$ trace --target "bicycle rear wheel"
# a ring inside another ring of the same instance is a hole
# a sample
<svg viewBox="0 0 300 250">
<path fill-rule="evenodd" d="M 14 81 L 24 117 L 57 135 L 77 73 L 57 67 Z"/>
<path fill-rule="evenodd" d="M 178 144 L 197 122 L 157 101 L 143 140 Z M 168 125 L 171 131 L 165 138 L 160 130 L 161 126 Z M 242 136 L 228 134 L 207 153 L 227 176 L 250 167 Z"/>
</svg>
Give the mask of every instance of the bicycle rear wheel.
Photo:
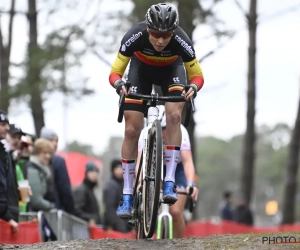
<svg viewBox="0 0 300 250">
<path fill-rule="evenodd" d="M 146 238 L 151 238 L 153 236 L 155 229 L 158 211 L 160 195 L 161 179 L 162 155 L 162 134 L 161 125 L 159 121 L 155 120 L 149 132 L 148 137 L 148 147 L 146 160 L 145 179 L 143 183 L 143 209 L 144 231 Z"/>
</svg>

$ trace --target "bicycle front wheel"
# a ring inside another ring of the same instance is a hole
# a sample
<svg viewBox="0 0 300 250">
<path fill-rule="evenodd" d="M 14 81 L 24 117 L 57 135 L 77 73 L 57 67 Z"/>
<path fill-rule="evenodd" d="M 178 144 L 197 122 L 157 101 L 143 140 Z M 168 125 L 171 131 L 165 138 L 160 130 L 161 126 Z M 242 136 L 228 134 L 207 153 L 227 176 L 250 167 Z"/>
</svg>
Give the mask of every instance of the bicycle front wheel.
<svg viewBox="0 0 300 250">
<path fill-rule="evenodd" d="M 162 154 L 162 134 L 161 125 L 159 121 L 155 120 L 149 132 L 148 137 L 148 147 L 146 161 L 145 178 L 143 186 L 143 208 L 144 230 L 145 235 L 148 239 L 152 237 L 154 233 L 156 224 L 159 205 L 160 194 L 161 180 Z"/>
</svg>

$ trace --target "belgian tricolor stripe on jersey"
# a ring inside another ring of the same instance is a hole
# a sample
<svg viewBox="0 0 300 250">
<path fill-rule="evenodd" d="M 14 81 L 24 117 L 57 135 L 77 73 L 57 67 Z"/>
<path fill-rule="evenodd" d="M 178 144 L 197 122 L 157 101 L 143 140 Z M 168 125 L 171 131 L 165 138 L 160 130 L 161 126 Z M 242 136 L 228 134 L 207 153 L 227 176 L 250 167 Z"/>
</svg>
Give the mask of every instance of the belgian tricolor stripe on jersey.
<svg viewBox="0 0 300 250">
<path fill-rule="evenodd" d="M 127 163 L 128 164 L 137 162 L 136 161 L 136 159 L 132 159 L 128 160 L 126 159 L 122 159 L 122 163 Z"/>
<path fill-rule="evenodd" d="M 177 55 L 166 57 L 154 56 L 150 56 L 146 55 L 143 53 L 139 51 L 138 52 L 134 52 L 135 56 L 141 61 L 146 64 L 154 66 L 165 66 L 169 65 L 175 61 L 178 57 Z"/>
<path fill-rule="evenodd" d="M 164 149 L 169 150 L 175 150 L 180 151 L 180 146 L 173 146 L 168 145 L 164 146 Z"/>
<path fill-rule="evenodd" d="M 176 86 L 172 85 L 174 86 L 169 87 L 168 92 L 177 91 L 182 91 L 183 90 L 183 86 L 181 85 L 182 86 L 178 85 Z"/>
<path fill-rule="evenodd" d="M 143 100 L 138 100 L 129 98 L 125 98 L 125 103 L 128 104 L 143 104 Z"/>
</svg>

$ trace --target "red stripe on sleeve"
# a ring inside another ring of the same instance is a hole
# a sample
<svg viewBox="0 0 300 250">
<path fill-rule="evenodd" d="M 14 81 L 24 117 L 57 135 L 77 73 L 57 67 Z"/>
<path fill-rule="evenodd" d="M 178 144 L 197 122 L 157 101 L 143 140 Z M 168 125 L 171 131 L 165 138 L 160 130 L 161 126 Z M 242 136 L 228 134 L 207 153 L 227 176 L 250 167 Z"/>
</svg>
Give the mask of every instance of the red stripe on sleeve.
<svg viewBox="0 0 300 250">
<path fill-rule="evenodd" d="M 111 86 L 115 88 L 114 83 L 116 80 L 122 79 L 122 78 L 119 74 L 115 73 L 111 73 L 109 76 L 109 81 L 111 85 Z"/>
<path fill-rule="evenodd" d="M 193 83 L 197 85 L 198 89 L 198 91 L 203 87 L 204 83 L 204 78 L 200 76 L 196 76 L 194 77 L 190 80 L 190 84 L 194 84 Z"/>
</svg>

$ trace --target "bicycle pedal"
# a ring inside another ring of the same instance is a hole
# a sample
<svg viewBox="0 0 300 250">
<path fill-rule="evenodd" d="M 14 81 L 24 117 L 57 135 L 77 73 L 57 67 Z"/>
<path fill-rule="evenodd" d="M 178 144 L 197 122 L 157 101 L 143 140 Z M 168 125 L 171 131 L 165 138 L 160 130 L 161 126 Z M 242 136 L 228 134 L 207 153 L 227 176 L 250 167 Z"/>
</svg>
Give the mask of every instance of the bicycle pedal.
<svg viewBox="0 0 300 250">
<path fill-rule="evenodd" d="M 130 221 L 129 219 L 127 223 L 132 226 L 136 225 L 135 224 L 135 220 L 134 219 L 130 219 Z"/>
</svg>

